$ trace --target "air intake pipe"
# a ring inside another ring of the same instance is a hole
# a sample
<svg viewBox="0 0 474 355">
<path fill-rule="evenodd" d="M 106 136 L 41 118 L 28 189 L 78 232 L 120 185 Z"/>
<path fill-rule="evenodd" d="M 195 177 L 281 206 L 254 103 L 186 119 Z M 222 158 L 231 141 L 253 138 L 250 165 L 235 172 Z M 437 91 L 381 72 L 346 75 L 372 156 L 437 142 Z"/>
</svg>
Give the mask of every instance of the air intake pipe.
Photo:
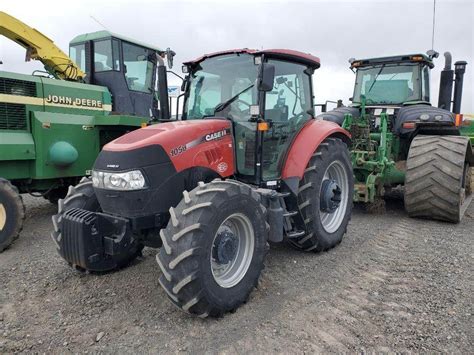
<svg viewBox="0 0 474 355">
<path fill-rule="evenodd" d="M 167 73 L 167 69 L 164 62 L 163 58 L 159 55 L 157 55 L 158 65 L 158 91 L 159 97 L 160 109 L 159 120 L 166 120 L 170 119 L 169 99 L 168 94 Z"/>
<path fill-rule="evenodd" d="M 441 73 L 440 81 L 439 96 L 438 103 L 438 107 L 450 111 L 451 109 L 451 99 L 452 95 L 453 83 L 454 71 L 451 69 L 452 57 L 450 52 L 444 52 L 445 60 L 445 66 Z"/>
<path fill-rule="evenodd" d="M 460 113 L 461 111 L 462 92 L 463 88 L 463 79 L 465 72 L 465 70 L 467 63 L 466 61 L 458 61 L 454 64 L 455 68 L 455 77 L 454 90 L 453 107 L 452 112 L 455 113 Z"/>
</svg>

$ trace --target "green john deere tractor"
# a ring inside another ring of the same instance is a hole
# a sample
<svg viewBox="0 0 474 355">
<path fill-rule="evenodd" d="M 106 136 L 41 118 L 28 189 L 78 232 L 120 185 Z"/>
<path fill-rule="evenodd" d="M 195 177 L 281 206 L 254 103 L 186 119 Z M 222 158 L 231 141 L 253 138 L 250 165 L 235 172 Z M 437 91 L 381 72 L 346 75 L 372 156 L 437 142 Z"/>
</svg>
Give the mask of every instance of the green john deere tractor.
<svg viewBox="0 0 474 355">
<path fill-rule="evenodd" d="M 39 32 L 6 13 L 0 12 L 0 34 L 16 42 L 26 49 L 26 58 L 39 60 L 45 65 L 45 72 L 38 72 L 28 75 L 0 71 L 0 252 L 7 248 L 20 233 L 25 215 L 25 210 L 20 193 L 28 193 L 43 197 L 54 203 L 65 196 L 69 185 L 76 185 L 83 176 L 87 175 L 102 147 L 108 142 L 147 123 L 152 118 L 169 118 L 166 75 L 166 68 L 163 59 L 167 54 L 169 67 L 175 52 L 166 51 L 105 31 L 81 35 L 70 41 L 70 56 L 66 55 L 48 38 Z M 163 98 L 158 110 L 158 97 Z"/>
<path fill-rule="evenodd" d="M 354 201 L 366 203 L 368 210 L 384 210 L 384 196 L 394 187 L 404 185 L 405 208 L 410 216 L 442 220 L 452 222 L 459 222 L 472 199 L 472 188 L 471 173 L 474 160 L 472 145 L 474 141 L 474 125 L 460 114 L 463 78 L 467 62 L 461 61 L 455 63 L 455 70 L 451 70 L 451 53 L 445 52 L 446 64 L 441 76 L 438 108 L 430 105 L 430 69 L 434 68 L 433 60 L 439 54 L 431 50 L 426 54 L 419 54 L 357 60 L 350 58 L 351 69 L 357 72 L 352 106 L 339 108 L 320 114 L 320 118 L 338 123 L 352 134 L 352 161 L 355 180 Z"/>
</svg>

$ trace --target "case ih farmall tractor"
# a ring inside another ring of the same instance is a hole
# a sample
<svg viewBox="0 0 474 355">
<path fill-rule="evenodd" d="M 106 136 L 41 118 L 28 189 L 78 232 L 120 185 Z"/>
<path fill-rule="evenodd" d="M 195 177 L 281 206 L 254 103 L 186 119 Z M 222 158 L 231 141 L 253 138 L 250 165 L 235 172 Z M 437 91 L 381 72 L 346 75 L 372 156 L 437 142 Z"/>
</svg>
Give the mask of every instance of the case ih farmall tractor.
<svg viewBox="0 0 474 355">
<path fill-rule="evenodd" d="M 430 69 L 434 67 L 433 58 L 439 56 L 437 52 L 429 51 L 428 55 L 420 54 L 358 60 L 350 59 L 351 69 L 356 69 L 356 78 L 352 107 L 339 107 L 318 117 L 335 122 L 351 132 L 353 141 L 351 155 L 355 178 L 354 201 L 366 203 L 369 209 L 378 210 L 384 207 L 383 197 L 393 186 L 404 185 L 405 208 L 410 216 L 443 220 L 451 222 L 459 222 L 472 199 L 471 167 L 474 163 L 474 156 L 469 137 L 474 142 L 474 127 L 460 115 L 463 77 L 467 62 L 456 62 L 454 72 L 451 68 L 451 55 L 445 52 L 446 64 L 441 76 L 438 108 L 430 105 Z M 451 98 L 455 73 L 454 99 L 451 113 Z"/>
<path fill-rule="evenodd" d="M 324 251 L 338 244 L 345 233 L 352 209 L 353 177 L 348 147 L 350 140 L 348 133 L 335 123 L 313 119 L 312 73 L 320 66 L 319 59 L 311 55 L 289 50 L 256 50 L 241 49 L 207 55 L 184 64 L 188 75 L 184 83 L 185 99 L 182 120 L 156 124 L 130 133 L 106 145 L 95 162 L 92 177 L 71 188 L 66 199 L 60 200 L 58 214 L 53 217 L 54 231 L 53 238 L 62 257 L 75 267 L 92 271 L 106 271 L 124 266 L 138 255 L 144 246 L 161 247 L 157 259 L 162 272 L 159 282 L 173 303 L 185 311 L 202 317 L 217 316 L 235 309 L 245 301 L 257 283 L 269 242 L 289 241 L 295 248 L 307 251 Z"/>
</svg>

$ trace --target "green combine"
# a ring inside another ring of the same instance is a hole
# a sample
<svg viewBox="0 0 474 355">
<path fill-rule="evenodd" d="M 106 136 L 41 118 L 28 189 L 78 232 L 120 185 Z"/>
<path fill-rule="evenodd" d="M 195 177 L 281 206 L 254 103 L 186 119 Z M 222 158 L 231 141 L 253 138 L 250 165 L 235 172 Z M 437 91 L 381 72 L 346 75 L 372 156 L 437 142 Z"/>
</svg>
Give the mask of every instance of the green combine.
<svg viewBox="0 0 474 355">
<path fill-rule="evenodd" d="M 77 184 L 82 177 L 87 175 L 103 145 L 131 130 L 138 128 L 154 118 L 169 118 L 166 75 L 166 68 L 163 59 L 167 54 L 169 67 L 175 52 L 162 50 L 106 31 L 102 31 L 79 36 L 70 41 L 70 56 L 64 54 L 50 39 L 16 19 L 0 11 L 0 33 L 26 48 L 27 60 L 32 59 L 40 60 L 45 66 L 45 72 L 35 71 L 32 76 L 0 71 L 0 252 L 8 247 L 21 232 L 25 211 L 20 193 L 30 193 L 35 196 L 41 196 L 55 203 L 66 195 L 68 186 Z M 158 97 L 165 98 L 159 102 Z"/>
<path fill-rule="evenodd" d="M 352 133 L 352 162 L 355 179 L 354 201 L 365 203 L 368 210 L 379 211 L 384 209 L 384 197 L 395 187 L 404 186 L 405 208 L 410 216 L 442 220 L 456 223 L 460 221 L 472 198 L 471 168 L 474 164 L 473 146 L 474 142 L 474 127 L 472 120 L 464 119 L 460 113 L 464 72 L 467 63 L 463 61 L 455 62 L 455 70 L 451 70 L 451 54 L 446 52 L 446 65 L 441 74 L 440 91 L 438 107 L 430 105 L 430 69 L 434 68 L 433 60 L 439 53 L 430 50 L 427 55 L 418 54 L 358 60 L 350 59 L 351 69 L 357 72 L 352 107 L 338 107 L 332 111 L 321 114 L 320 118 L 338 123 Z"/>
</svg>

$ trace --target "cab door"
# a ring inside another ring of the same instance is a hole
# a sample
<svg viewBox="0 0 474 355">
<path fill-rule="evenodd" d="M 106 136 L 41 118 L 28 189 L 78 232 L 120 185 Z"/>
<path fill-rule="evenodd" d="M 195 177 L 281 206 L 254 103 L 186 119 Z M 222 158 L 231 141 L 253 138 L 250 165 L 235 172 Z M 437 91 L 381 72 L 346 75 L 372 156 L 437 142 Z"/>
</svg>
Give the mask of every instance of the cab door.
<svg viewBox="0 0 474 355">
<path fill-rule="evenodd" d="M 266 93 L 264 105 L 264 120 L 269 122 L 269 129 L 263 133 L 261 161 L 262 171 L 262 181 L 266 181 L 279 179 L 286 154 L 291 144 L 303 126 L 312 118 L 311 111 L 313 105 L 311 91 L 311 75 L 306 66 L 300 64 L 270 59 L 267 61 L 275 66 L 275 77 L 273 90 Z"/>
</svg>

